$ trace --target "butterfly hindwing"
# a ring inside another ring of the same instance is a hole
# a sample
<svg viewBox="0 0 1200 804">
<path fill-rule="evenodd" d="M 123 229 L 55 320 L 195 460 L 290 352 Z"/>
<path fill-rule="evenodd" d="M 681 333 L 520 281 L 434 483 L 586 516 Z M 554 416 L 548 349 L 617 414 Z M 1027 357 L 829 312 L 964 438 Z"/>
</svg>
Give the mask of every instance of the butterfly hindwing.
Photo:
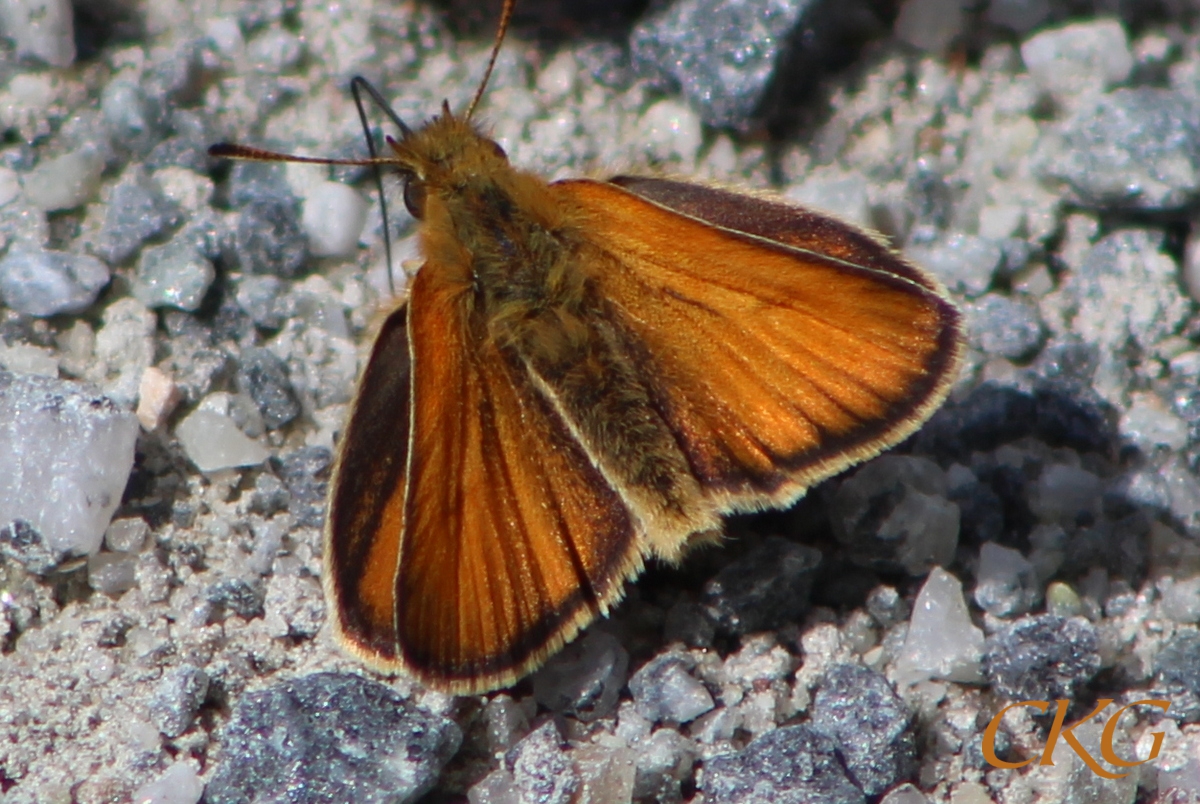
<svg viewBox="0 0 1200 804">
<path fill-rule="evenodd" d="M 342 435 L 337 464 L 333 473 L 326 523 L 324 554 L 326 567 L 323 577 L 336 633 L 352 652 L 374 665 L 387 668 L 398 662 L 395 623 L 395 596 L 394 581 L 403 524 L 403 496 L 408 462 L 411 374 L 406 308 L 401 307 L 387 316 L 374 342 L 371 356 L 360 380 L 353 410 Z"/>
</svg>

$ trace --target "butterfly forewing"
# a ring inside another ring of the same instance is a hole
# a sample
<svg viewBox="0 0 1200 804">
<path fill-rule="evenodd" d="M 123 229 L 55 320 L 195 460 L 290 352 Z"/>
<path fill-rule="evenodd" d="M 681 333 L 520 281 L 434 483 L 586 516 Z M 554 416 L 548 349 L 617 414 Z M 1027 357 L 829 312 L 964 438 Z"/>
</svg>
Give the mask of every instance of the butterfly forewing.
<svg viewBox="0 0 1200 804">
<path fill-rule="evenodd" d="M 619 497 L 591 463 L 562 420 L 536 390 L 521 364 L 472 326 L 463 286 L 447 281 L 436 265 L 426 265 L 413 282 L 409 303 L 414 376 L 413 448 L 396 587 L 398 637 L 406 665 L 422 676 L 438 679 L 459 691 L 486 689 L 514 680 L 540 662 L 618 598 L 624 580 L 642 567 L 631 518 Z"/>
<path fill-rule="evenodd" d="M 726 508 L 754 508 L 795 499 L 811 483 L 878 452 L 911 432 L 944 395 L 957 361 L 958 313 L 932 288 L 937 284 L 906 263 L 891 271 L 874 269 L 698 221 L 607 183 L 569 180 L 553 186 L 586 214 L 594 244 L 609 256 L 596 279 L 613 312 L 634 336 L 629 347 L 637 352 L 669 427 L 677 434 L 696 476 Z M 930 283 L 911 280 L 908 270 Z"/>
</svg>

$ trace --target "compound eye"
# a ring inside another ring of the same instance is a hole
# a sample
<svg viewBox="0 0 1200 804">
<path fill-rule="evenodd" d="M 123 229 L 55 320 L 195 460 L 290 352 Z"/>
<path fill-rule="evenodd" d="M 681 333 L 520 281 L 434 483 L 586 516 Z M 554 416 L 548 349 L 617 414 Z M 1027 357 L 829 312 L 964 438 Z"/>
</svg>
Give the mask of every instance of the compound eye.
<svg viewBox="0 0 1200 804">
<path fill-rule="evenodd" d="M 410 214 L 417 220 L 422 220 L 424 216 L 426 197 L 426 187 L 424 181 L 414 178 L 405 183 L 403 196 L 405 205 Z"/>
<path fill-rule="evenodd" d="M 507 160 L 507 155 L 505 151 L 499 144 L 494 141 L 489 140 L 489 144 L 490 144 L 493 150 L 495 155 L 503 159 Z"/>
</svg>

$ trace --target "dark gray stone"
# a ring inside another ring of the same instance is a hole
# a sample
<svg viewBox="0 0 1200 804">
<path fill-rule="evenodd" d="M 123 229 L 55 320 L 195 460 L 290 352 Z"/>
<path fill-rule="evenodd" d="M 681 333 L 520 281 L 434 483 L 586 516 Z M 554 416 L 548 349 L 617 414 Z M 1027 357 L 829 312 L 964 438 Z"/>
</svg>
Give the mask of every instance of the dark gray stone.
<svg viewBox="0 0 1200 804">
<path fill-rule="evenodd" d="M 179 222 L 179 207 L 164 195 L 160 187 L 143 169 L 133 168 L 112 191 L 106 210 L 105 219 L 96 252 L 111 264 L 120 264 L 134 256 L 146 241 L 161 235 Z"/>
<path fill-rule="evenodd" d="M 233 239 L 233 257 L 237 265 L 246 273 L 271 274 L 286 278 L 295 277 L 302 271 L 309 257 L 307 238 L 300 225 L 297 204 L 289 197 L 256 198 L 247 203 L 239 213 Z"/>
<path fill-rule="evenodd" d="M 284 801 L 294 804 L 354 801 L 358 804 L 401 804 L 414 801 L 433 787 L 442 767 L 457 752 L 462 736 L 459 727 L 450 720 L 418 708 L 382 684 L 351 674 L 317 673 L 243 695 L 236 703 L 230 719 L 222 731 L 223 755 L 204 793 L 207 804 L 247 804 L 258 801 Z"/>
<path fill-rule="evenodd" d="M 869 796 L 879 795 L 901 782 L 914 779 L 917 769 L 915 739 L 909 728 L 913 716 L 881 673 L 857 665 L 837 664 L 828 670 L 814 699 L 811 715 L 812 727 L 834 740 L 851 779 Z"/>
<path fill-rule="evenodd" d="M 985 542 L 999 540 L 1005 533 L 1005 511 L 1002 499 L 993 489 L 983 483 L 975 482 L 951 489 L 949 497 L 961 510 L 960 531 L 960 544 L 980 544 Z"/>
<path fill-rule="evenodd" d="M 694 600 L 684 599 L 675 603 L 667 612 L 663 628 L 663 638 L 665 642 L 681 642 L 690 647 L 708 648 L 712 647 L 716 628 L 706 609 Z"/>
<path fill-rule="evenodd" d="M 987 640 L 983 662 L 983 673 L 997 695 L 1006 700 L 1054 700 L 1062 698 L 1076 698 L 1101 668 L 1097 632 L 1091 624 L 1077 618 L 1070 619 L 1052 615 L 1040 615 L 1023 618 L 1007 628 L 990 636 Z"/>
<path fill-rule="evenodd" d="M 619 695 L 626 682 L 629 654 L 614 635 L 593 627 L 552 657 L 532 678 L 533 692 L 536 701 L 551 712 L 569 714 L 584 722 L 590 722 L 610 714 L 615 710 Z"/>
<path fill-rule="evenodd" d="M 808 610 L 814 574 L 823 557 L 819 550 L 772 536 L 742 557 L 727 566 L 705 585 L 702 602 L 710 618 L 719 630 L 731 635 L 738 635 L 775 628 L 786 622 L 797 620 Z"/>
<path fill-rule="evenodd" d="M 216 582 L 206 589 L 206 598 L 211 604 L 231 611 L 245 619 L 263 616 L 264 610 L 265 591 L 261 584 L 252 583 L 240 578 L 230 578 Z"/>
<path fill-rule="evenodd" d="M 258 408 L 268 429 L 276 429 L 291 421 L 301 412 L 301 406 L 291 383 L 287 366 L 283 360 L 266 348 L 250 348 L 241 353 L 237 378 L 239 388 L 253 400 Z"/>
<path fill-rule="evenodd" d="M 302 448 L 272 460 L 272 465 L 291 495 L 288 508 L 297 525 L 319 527 L 323 525 L 329 474 L 333 460 L 333 455 L 328 448 L 314 446 Z"/>
<path fill-rule="evenodd" d="M 947 566 L 953 563 L 958 537 L 961 513 L 950 499 L 945 474 L 936 463 L 926 458 L 889 454 L 866 464 L 843 482 L 832 497 L 829 512 L 830 523 L 839 542 L 846 546 L 853 562 L 873 570 L 889 572 L 903 571 L 915 577 L 925 574 L 934 566 Z"/>
<path fill-rule="evenodd" d="M 284 166 L 280 163 L 269 162 L 235 161 L 231 166 L 228 181 L 228 195 L 230 206 L 236 210 L 258 201 L 279 200 L 293 206 L 297 201 L 286 178 Z"/>
<path fill-rule="evenodd" d="M 755 739 L 739 753 L 715 757 L 706 763 L 700 787 L 708 804 L 865 804 L 866 796 L 847 776 L 838 756 L 835 742 L 809 725 L 801 724 L 777 729 Z"/>
</svg>

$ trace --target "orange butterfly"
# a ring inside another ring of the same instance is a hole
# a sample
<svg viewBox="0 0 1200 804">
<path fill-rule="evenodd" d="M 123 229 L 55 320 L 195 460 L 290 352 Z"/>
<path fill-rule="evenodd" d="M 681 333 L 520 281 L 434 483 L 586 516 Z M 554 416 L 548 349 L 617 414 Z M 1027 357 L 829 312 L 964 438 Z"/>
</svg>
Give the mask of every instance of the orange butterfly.
<svg viewBox="0 0 1200 804">
<path fill-rule="evenodd" d="M 423 265 L 378 334 L 340 444 L 327 512 L 325 585 L 336 632 L 346 648 L 379 669 L 403 669 L 449 692 L 476 693 L 510 684 L 532 670 L 617 602 L 649 557 L 677 562 L 688 546 L 721 533 L 721 514 L 790 505 L 814 484 L 903 440 L 942 403 L 957 372 L 962 352 L 961 316 L 936 279 L 892 252 L 881 238 L 826 216 L 769 198 L 662 178 L 547 181 L 511 166 L 501 148 L 469 122 L 487 78 L 464 116 L 444 112 L 417 130 L 402 124 L 391 156 L 360 160 L 296 158 L 234 145 L 213 146 L 215 156 L 390 166 L 404 180 L 406 205 L 419 222 Z M 507 0 L 495 48 L 503 39 L 513 0 Z"/>
</svg>

